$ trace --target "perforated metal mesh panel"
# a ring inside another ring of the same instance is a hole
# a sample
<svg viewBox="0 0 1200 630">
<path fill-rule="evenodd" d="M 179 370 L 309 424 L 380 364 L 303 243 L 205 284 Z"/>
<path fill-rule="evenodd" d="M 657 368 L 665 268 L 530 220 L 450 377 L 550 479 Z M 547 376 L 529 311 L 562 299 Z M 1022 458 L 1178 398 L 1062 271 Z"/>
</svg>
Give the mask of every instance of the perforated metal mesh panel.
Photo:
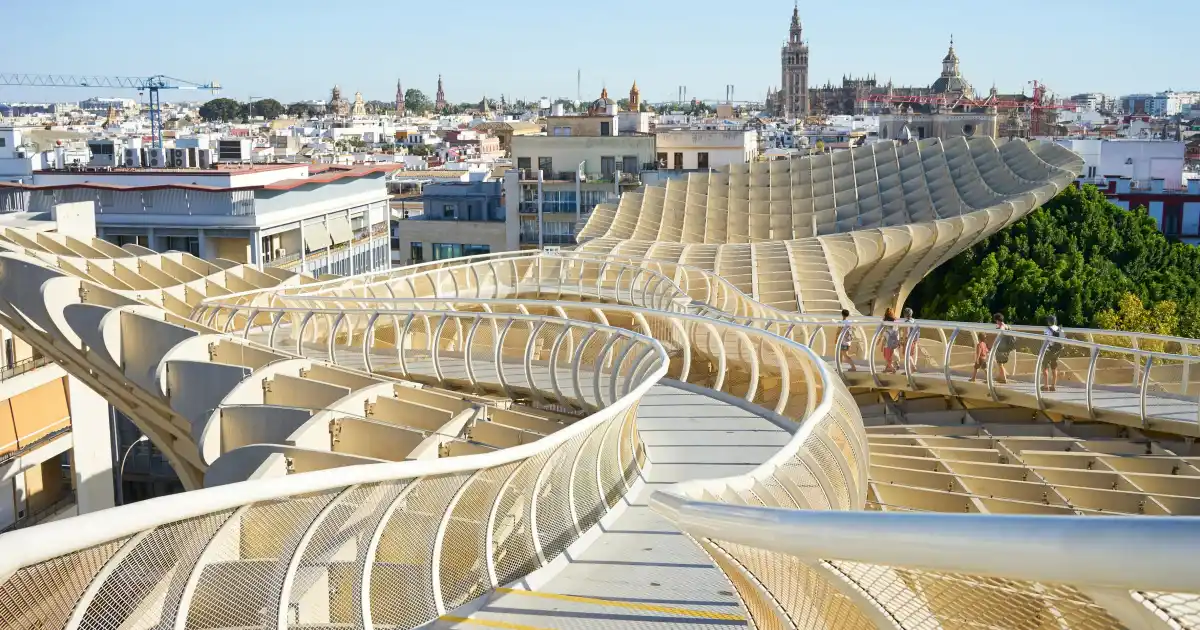
<svg viewBox="0 0 1200 630">
<path fill-rule="evenodd" d="M 537 532 L 543 555 L 549 561 L 558 556 L 573 540 L 577 534 L 570 507 L 569 492 L 572 466 L 576 454 L 581 447 L 586 436 L 578 436 L 558 447 L 547 463 L 547 468 L 536 494 L 537 512 L 536 522 Z"/>
<path fill-rule="evenodd" d="M 157 528 L 135 543 L 132 548 L 112 560 L 117 563 L 96 591 L 80 621 L 80 630 L 104 630 L 121 627 L 150 628 L 164 622 L 169 625 L 174 621 L 187 580 L 199 556 L 212 536 L 230 515 L 229 510 L 174 523 Z"/>
<path fill-rule="evenodd" d="M 79 597 L 108 561 L 129 539 L 125 538 L 62 556 L 21 569 L 0 586 L 0 618 L 15 630 L 56 630 L 64 628 Z"/>
<path fill-rule="evenodd" d="M 786 617 L 798 629 L 848 628 L 868 630 L 876 627 L 862 613 L 857 605 L 835 587 L 816 570 L 793 557 L 720 541 L 707 541 L 712 545 L 721 549 L 740 564 L 763 585 Z M 768 609 L 765 614 L 779 615 L 778 609 Z M 761 624 L 764 620 L 755 614 L 756 621 Z"/>
<path fill-rule="evenodd" d="M 1047 627 L 1058 627 L 1103 630 L 1114 630 L 1124 627 L 1102 607 L 1070 586 L 970 575 L 896 568 L 841 562 L 829 562 L 865 591 L 908 630 L 922 630 L 949 627 L 977 626 L 1010 628 L 1014 630 L 1040 630 Z"/>
<path fill-rule="evenodd" d="M 491 585 L 487 565 L 489 551 L 487 547 L 487 530 L 489 514 L 498 496 L 501 486 L 517 469 L 520 464 L 509 464 L 482 471 L 471 479 L 459 498 L 449 518 L 442 543 L 439 561 L 440 571 L 440 586 L 446 609 L 452 609 L 484 593 Z"/>
<path fill-rule="evenodd" d="M 349 628 L 363 628 L 361 611 L 362 572 L 370 541 L 381 525 L 381 520 L 388 507 L 406 485 L 406 481 L 355 486 L 339 496 L 326 512 L 295 564 L 292 582 L 287 594 L 287 622 L 290 627 L 302 627 L 306 624 L 323 623 L 337 623 Z"/>
<path fill-rule="evenodd" d="M 540 454 L 523 462 L 505 487 L 496 506 L 492 531 L 493 547 L 492 552 L 497 582 L 502 585 L 534 571 L 540 564 L 534 545 L 531 523 L 531 502 L 534 485 L 550 454 Z"/>
<path fill-rule="evenodd" d="M 618 414 L 615 418 L 609 421 L 604 429 L 603 444 L 600 451 L 598 460 L 599 472 L 599 482 L 604 504 L 609 508 L 615 506 L 620 497 L 626 490 L 626 485 L 622 477 L 618 452 L 622 450 L 621 439 L 627 423 L 625 414 Z"/>
<path fill-rule="evenodd" d="M 470 475 L 463 472 L 449 475 L 423 478 L 412 483 L 387 522 L 371 562 L 370 600 L 371 622 L 377 625 L 411 627 L 428 622 L 439 614 L 434 602 L 433 587 L 434 540 L 445 511 L 454 495 Z"/>
<path fill-rule="evenodd" d="M 1167 619 L 1184 628 L 1200 628 L 1200 595 L 1188 593 L 1134 592 L 1133 596 L 1161 618 Z"/>
<path fill-rule="evenodd" d="M 577 517 L 580 531 L 586 531 L 601 519 L 607 507 L 600 495 L 597 483 L 597 478 L 600 456 L 609 454 L 602 453 L 601 448 L 608 425 L 606 424 L 598 427 L 592 431 L 580 451 L 572 473 L 571 485 L 575 513 Z"/>
<path fill-rule="evenodd" d="M 292 556 L 308 528 L 325 505 L 337 495 L 333 491 L 318 494 L 256 504 L 236 513 L 226 522 L 193 569 L 195 584 L 190 600 L 184 602 L 188 628 L 251 627 L 274 622 L 279 614 L 281 588 Z"/>
</svg>

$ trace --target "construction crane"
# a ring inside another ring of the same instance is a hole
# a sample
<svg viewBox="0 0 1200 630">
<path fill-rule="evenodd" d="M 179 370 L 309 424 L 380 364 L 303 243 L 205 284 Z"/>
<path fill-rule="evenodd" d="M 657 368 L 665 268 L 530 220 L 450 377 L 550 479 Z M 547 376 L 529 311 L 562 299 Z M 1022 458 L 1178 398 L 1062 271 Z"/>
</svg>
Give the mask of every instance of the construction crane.
<svg viewBox="0 0 1200 630">
<path fill-rule="evenodd" d="M 15 73 L 0 73 L 0 85 L 35 87 L 79 87 L 125 89 L 136 89 L 139 93 L 147 92 L 149 96 L 149 109 L 153 147 L 161 151 L 162 147 L 162 114 L 159 90 L 207 90 L 214 94 L 222 88 L 216 81 L 202 84 L 160 75 L 144 77 L 77 75 L 62 75 Z"/>
</svg>

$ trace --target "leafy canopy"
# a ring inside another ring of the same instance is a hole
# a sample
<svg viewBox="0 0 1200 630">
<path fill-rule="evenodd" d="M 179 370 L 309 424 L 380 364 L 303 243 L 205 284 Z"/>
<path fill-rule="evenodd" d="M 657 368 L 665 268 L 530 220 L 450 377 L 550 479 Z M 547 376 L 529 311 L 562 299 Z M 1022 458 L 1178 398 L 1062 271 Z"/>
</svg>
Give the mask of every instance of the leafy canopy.
<svg viewBox="0 0 1200 630">
<path fill-rule="evenodd" d="M 923 318 L 978 322 L 989 322 L 991 313 L 1000 312 L 1013 323 L 1041 324 L 1048 314 L 1057 314 L 1060 324 L 1070 327 L 1098 327 L 1200 338 L 1200 248 L 1167 239 L 1144 210 L 1127 211 L 1109 202 L 1095 186 L 1071 187 L 1022 220 L 980 242 L 933 271 L 914 290 L 907 303 Z"/>
</svg>

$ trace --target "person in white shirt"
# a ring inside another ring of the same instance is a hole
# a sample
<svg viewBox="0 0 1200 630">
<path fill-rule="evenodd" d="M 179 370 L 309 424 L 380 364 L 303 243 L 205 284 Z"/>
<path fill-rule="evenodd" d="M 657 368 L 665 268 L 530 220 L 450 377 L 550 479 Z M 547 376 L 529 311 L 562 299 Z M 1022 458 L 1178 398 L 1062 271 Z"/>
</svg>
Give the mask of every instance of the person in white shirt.
<svg viewBox="0 0 1200 630">
<path fill-rule="evenodd" d="M 1041 391 L 1056 391 L 1057 378 L 1059 359 L 1063 349 L 1063 344 L 1052 340 L 1056 338 L 1061 338 L 1065 336 L 1062 328 L 1057 325 L 1056 315 L 1048 315 L 1046 319 L 1045 335 L 1051 339 L 1045 351 L 1042 366 L 1042 376 Z"/>
<path fill-rule="evenodd" d="M 841 326 L 839 330 L 839 365 L 844 360 L 849 366 L 851 372 L 858 371 L 850 352 L 853 336 L 852 322 L 849 321 L 850 312 L 844 308 L 841 312 L 842 315 Z"/>
</svg>

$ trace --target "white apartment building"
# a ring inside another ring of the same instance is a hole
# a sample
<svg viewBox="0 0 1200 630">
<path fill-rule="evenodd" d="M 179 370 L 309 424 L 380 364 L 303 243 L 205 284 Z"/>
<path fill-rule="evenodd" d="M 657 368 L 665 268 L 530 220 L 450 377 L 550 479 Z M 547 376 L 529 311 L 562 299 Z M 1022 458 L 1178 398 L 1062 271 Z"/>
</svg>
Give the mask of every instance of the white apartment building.
<svg viewBox="0 0 1200 630">
<path fill-rule="evenodd" d="M 657 173 L 655 135 L 620 131 L 619 116 L 614 112 L 593 115 L 548 117 L 546 125 L 549 135 L 531 136 L 512 136 L 511 155 L 516 168 L 508 171 L 505 178 L 504 194 L 508 217 L 520 217 L 520 246 L 528 248 L 550 245 L 574 245 L 577 225 L 586 219 L 597 204 L 615 201 L 623 191 L 633 190 L 642 185 L 645 173 Z"/>
<path fill-rule="evenodd" d="M 689 171 L 717 169 L 730 164 L 743 164 L 756 158 L 759 153 L 757 131 L 745 129 L 717 130 L 697 129 L 680 129 L 662 130 L 656 132 L 656 159 L 659 170 Z"/>
<path fill-rule="evenodd" d="M 0 184 L 0 207 L 39 213 L 63 202 L 95 201 L 97 236 L 118 245 L 135 245 L 159 252 L 179 250 L 207 259 L 222 258 L 241 263 L 282 267 L 315 275 L 327 273 L 350 274 L 390 267 L 388 198 L 384 177 L 397 166 L 350 167 L 298 164 L 238 165 L 207 169 L 109 169 L 92 172 L 59 169 L 35 171 L 32 184 Z"/>
<path fill-rule="evenodd" d="M 1139 186 L 1148 187 L 1151 180 L 1158 179 L 1163 180 L 1167 189 L 1177 189 L 1183 187 L 1186 143 L 1166 140 L 1122 139 L 1085 139 L 1063 138 L 1055 139 L 1056 143 L 1073 151 L 1084 159 L 1084 168 L 1080 180 L 1099 183 L 1109 179 L 1129 179 Z"/>
<path fill-rule="evenodd" d="M 29 525 L 105 509 L 114 505 L 113 460 L 109 405 L 104 399 L 67 373 L 60 366 L 44 358 L 6 329 L 0 329 L 0 532 Z M 48 216 L 19 212 L 0 212 L 0 227 L 18 227 L 43 233 L 60 232 L 86 240 L 95 235 L 90 204 L 68 204 L 53 208 Z"/>
</svg>

